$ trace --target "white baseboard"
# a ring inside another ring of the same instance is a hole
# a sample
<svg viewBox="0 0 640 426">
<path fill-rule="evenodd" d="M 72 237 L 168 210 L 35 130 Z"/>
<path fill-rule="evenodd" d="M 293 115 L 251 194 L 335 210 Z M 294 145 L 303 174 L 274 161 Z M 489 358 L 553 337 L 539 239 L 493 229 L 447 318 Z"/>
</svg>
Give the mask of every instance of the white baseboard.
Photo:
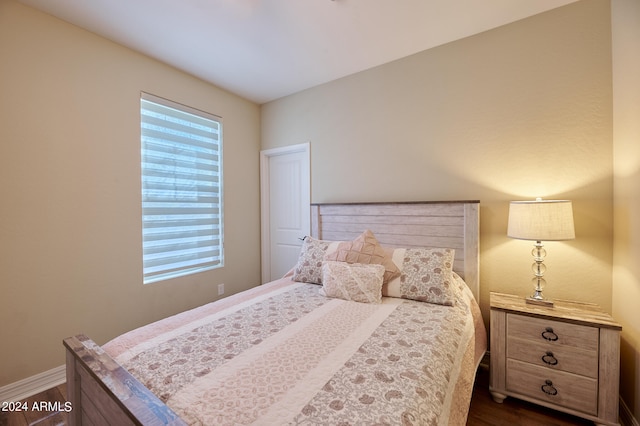
<svg viewBox="0 0 640 426">
<path fill-rule="evenodd" d="M 640 426 L 640 424 L 622 398 L 620 400 L 620 407 L 619 420 L 622 426 Z"/>
<path fill-rule="evenodd" d="M 66 381 L 66 367 L 63 365 L 52 369 L 27 378 L 0 388 L 0 402 L 16 402 L 34 395 L 48 389 L 58 386 Z"/>
</svg>

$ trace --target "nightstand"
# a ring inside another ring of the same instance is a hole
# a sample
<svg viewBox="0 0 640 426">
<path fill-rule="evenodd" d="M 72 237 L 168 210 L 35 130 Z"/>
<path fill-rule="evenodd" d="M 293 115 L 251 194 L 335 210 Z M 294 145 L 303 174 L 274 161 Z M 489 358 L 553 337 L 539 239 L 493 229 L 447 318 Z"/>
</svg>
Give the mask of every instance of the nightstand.
<svg viewBox="0 0 640 426">
<path fill-rule="evenodd" d="M 525 303 L 524 297 L 495 293 L 490 293 L 490 391 L 495 402 L 501 403 L 507 396 L 511 396 L 591 420 L 597 424 L 618 425 L 619 391 L 619 359 L 621 326 L 610 316 L 594 304 L 572 302 L 555 300 L 552 308 Z"/>
</svg>

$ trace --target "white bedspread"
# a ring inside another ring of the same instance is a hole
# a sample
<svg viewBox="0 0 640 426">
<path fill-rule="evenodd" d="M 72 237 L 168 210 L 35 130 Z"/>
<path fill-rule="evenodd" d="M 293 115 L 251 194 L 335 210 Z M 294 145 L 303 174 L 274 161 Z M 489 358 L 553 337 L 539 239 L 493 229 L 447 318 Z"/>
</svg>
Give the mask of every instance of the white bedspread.
<svg viewBox="0 0 640 426">
<path fill-rule="evenodd" d="M 308 424 L 334 425 L 387 424 L 397 425 L 464 424 L 478 355 L 484 352 L 484 347 L 476 348 L 477 305 L 467 297 L 462 297 L 451 307 L 394 298 L 383 298 L 383 304 L 367 304 L 327 298 L 319 294 L 317 285 L 296 283 L 285 278 L 130 332 L 104 345 L 104 349 L 187 422 L 191 424 L 214 425 L 258 424 L 263 425 Z M 486 345 L 486 336 L 480 336 L 479 345 Z"/>
</svg>

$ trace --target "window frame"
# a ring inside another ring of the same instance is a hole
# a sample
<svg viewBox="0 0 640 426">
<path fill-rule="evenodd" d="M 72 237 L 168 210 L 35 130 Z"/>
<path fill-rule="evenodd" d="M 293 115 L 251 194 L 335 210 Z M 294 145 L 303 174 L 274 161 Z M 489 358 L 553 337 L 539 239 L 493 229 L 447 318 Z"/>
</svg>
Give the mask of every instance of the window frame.
<svg viewBox="0 0 640 426">
<path fill-rule="evenodd" d="M 220 268 L 224 265 L 223 122 L 219 116 L 141 91 L 140 102 L 141 197 L 143 285 Z M 210 131 L 211 148 L 204 135 L 206 127 L 195 123 L 214 123 L 218 132 Z M 207 179 L 186 179 L 185 174 L 203 176 Z M 164 238 L 172 231 L 181 237 Z M 169 268 L 172 258 L 178 266 Z M 167 224 L 172 222 L 180 224 L 173 227 Z M 162 118 L 162 110 L 166 113 L 166 120 Z M 193 132 L 184 131 L 193 127 Z M 175 247 L 166 250 L 162 247 Z M 191 122 L 187 117 L 194 117 Z"/>
</svg>

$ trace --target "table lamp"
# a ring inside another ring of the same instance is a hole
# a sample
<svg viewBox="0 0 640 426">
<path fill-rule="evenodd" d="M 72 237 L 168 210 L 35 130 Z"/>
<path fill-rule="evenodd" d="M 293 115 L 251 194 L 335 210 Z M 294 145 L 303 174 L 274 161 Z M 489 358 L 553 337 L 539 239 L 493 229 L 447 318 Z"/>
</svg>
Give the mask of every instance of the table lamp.
<svg viewBox="0 0 640 426">
<path fill-rule="evenodd" d="M 511 238 L 536 241 L 531 252 L 534 258 L 532 268 L 534 275 L 532 279 L 535 289 L 533 295 L 525 299 L 527 303 L 542 305 L 552 307 L 554 302 L 544 298 L 542 291 L 547 282 L 543 277 L 547 267 L 543 264 L 546 253 L 542 241 L 558 241 L 574 239 L 575 233 L 571 200 L 543 200 L 538 198 L 534 201 L 510 201 L 507 236 Z"/>
</svg>

